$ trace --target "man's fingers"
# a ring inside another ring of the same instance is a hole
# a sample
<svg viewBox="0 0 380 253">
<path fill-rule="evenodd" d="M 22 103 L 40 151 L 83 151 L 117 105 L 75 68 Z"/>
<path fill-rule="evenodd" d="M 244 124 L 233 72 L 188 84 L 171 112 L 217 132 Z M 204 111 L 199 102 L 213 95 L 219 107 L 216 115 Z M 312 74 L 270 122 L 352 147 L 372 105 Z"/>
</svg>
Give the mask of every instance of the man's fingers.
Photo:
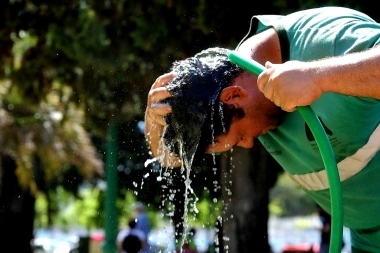
<svg viewBox="0 0 380 253">
<path fill-rule="evenodd" d="M 265 84 L 266 84 L 268 80 L 268 76 L 270 76 L 265 72 L 267 71 L 263 71 L 258 77 L 257 80 L 257 84 L 259 91 L 263 92 L 264 90 Z"/>
<path fill-rule="evenodd" d="M 170 113 L 171 112 L 171 108 L 168 104 L 162 103 L 152 103 L 151 105 L 151 109 L 152 113 L 157 115 L 164 116 Z"/>
<path fill-rule="evenodd" d="M 280 97 L 275 95 L 276 94 L 272 94 L 272 96 L 270 97 L 266 97 L 269 99 L 276 105 L 280 107 L 281 107 L 281 99 Z"/>
<path fill-rule="evenodd" d="M 167 73 L 158 77 L 154 83 L 151 88 L 154 89 L 159 87 L 163 87 L 164 86 L 174 78 L 176 74 L 174 72 L 171 72 Z"/>
<path fill-rule="evenodd" d="M 171 107 L 168 105 L 164 103 L 152 103 L 149 108 L 148 113 L 150 119 L 157 124 L 161 125 L 166 126 L 165 116 L 169 114 L 171 111 Z"/>
<path fill-rule="evenodd" d="M 160 102 L 172 96 L 165 86 L 174 78 L 176 74 L 174 72 L 170 72 L 161 76 L 156 79 L 149 92 L 148 97 L 147 117 L 155 124 L 159 125 L 166 126 L 165 116 L 171 112 L 171 108 L 168 104 Z"/>
<path fill-rule="evenodd" d="M 265 64 L 265 68 L 266 67 L 264 70 L 258 77 L 257 83 L 258 87 L 259 90 L 264 93 L 265 97 L 266 97 L 272 101 L 273 101 L 272 95 L 273 96 L 272 86 L 270 78 L 273 71 L 272 69 L 271 69 L 273 65 L 271 62 L 267 61 Z"/>
<path fill-rule="evenodd" d="M 160 116 L 162 117 L 158 116 L 155 116 L 154 122 L 155 120 L 156 124 L 164 126 L 168 125 L 167 124 L 164 117 Z"/>
<path fill-rule="evenodd" d="M 265 69 L 258 77 L 257 82 L 258 88 L 261 92 L 265 93 L 265 90 L 268 89 L 268 85 L 272 82 L 270 82 L 271 73 L 271 69 Z"/>
<path fill-rule="evenodd" d="M 266 61 L 265 66 L 267 68 L 272 68 L 273 67 L 273 63 L 269 62 L 271 61 Z"/>
<path fill-rule="evenodd" d="M 273 89 L 272 85 L 267 83 L 264 88 L 263 91 L 262 91 L 265 97 L 273 102 L 276 102 L 275 100 L 274 92 Z M 275 97 L 278 99 L 277 103 L 278 102 L 280 102 L 279 99 L 279 97 Z"/>
<path fill-rule="evenodd" d="M 296 110 L 296 107 L 290 104 L 288 104 L 284 103 L 280 105 L 282 110 L 289 112 L 292 112 Z"/>
<path fill-rule="evenodd" d="M 165 86 L 175 77 L 175 73 L 174 72 L 170 72 L 170 73 L 165 74 L 157 78 L 155 82 L 152 86 L 150 90 L 148 96 L 150 104 L 151 103 L 155 103 L 161 100 L 163 100 L 171 96 L 171 95 Z"/>
<path fill-rule="evenodd" d="M 149 101 L 150 99 L 151 103 L 155 103 L 159 101 L 163 100 L 171 96 L 170 92 L 165 88 L 167 87 L 159 87 L 157 88 L 151 89 L 149 93 Z"/>
</svg>

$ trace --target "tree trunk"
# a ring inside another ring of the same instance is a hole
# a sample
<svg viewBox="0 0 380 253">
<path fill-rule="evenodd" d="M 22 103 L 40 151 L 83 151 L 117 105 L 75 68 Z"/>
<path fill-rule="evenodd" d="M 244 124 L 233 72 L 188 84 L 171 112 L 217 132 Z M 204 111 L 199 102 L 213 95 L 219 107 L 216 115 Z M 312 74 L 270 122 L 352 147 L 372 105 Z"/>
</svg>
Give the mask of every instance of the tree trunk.
<svg viewBox="0 0 380 253">
<path fill-rule="evenodd" d="M 33 226 L 35 211 L 34 207 L 35 199 L 29 192 L 22 189 L 18 183 L 15 173 L 16 165 L 14 160 L 8 156 L 3 156 L 1 160 L 0 175 L 1 173 L 0 182 L 0 252 L 15 252 L 32 253 L 30 242 L 33 237 Z"/>
<path fill-rule="evenodd" d="M 261 252 L 259 253 L 271 252 L 268 237 L 268 221 L 269 213 L 268 209 L 269 199 L 269 191 L 276 181 L 278 174 L 281 170 L 279 166 L 261 145 L 257 141 L 254 147 L 250 149 L 234 148 L 234 152 L 229 152 L 223 155 L 221 166 L 222 172 L 222 186 L 224 206 L 224 210 L 222 216 L 223 238 L 229 238 L 221 242 L 223 250 L 220 252 L 235 252 L 244 253 Z"/>
</svg>

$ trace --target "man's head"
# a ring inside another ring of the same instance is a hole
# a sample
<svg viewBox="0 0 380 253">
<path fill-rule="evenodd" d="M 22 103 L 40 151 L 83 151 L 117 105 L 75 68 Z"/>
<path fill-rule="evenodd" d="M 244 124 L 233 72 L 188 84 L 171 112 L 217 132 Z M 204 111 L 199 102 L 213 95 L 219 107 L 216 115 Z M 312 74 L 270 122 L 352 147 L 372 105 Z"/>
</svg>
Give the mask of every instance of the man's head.
<svg viewBox="0 0 380 253">
<path fill-rule="evenodd" d="M 210 48 L 199 53 L 194 56 L 184 60 L 173 63 L 172 71 L 176 72 L 176 77 L 166 86 L 172 95 L 167 101 L 172 108 L 172 113 L 169 114 L 166 119 L 168 126 L 165 132 L 164 137 L 166 141 L 166 145 L 170 150 L 179 155 L 181 159 L 185 159 L 191 163 L 195 154 L 205 154 L 206 148 L 213 144 L 214 137 L 227 132 L 234 117 L 243 117 L 244 113 L 240 108 L 219 102 L 220 91 L 229 84 L 244 70 L 228 60 L 229 50 L 220 48 Z"/>
</svg>

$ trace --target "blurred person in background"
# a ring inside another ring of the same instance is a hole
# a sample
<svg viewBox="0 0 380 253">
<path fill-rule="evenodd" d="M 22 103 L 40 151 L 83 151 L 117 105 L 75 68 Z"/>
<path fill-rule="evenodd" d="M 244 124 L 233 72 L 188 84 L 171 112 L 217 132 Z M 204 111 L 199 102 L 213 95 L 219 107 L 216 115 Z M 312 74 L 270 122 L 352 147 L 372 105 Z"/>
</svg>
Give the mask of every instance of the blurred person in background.
<svg viewBox="0 0 380 253">
<path fill-rule="evenodd" d="M 131 218 L 128 223 L 128 227 L 125 228 L 120 231 L 117 236 L 117 242 L 118 252 L 121 253 L 134 253 L 143 252 L 146 248 L 146 242 L 145 244 L 146 238 L 144 232 L 136 227 L 137 223 L 135 218 Z"/>
<path fill-rule="evenodd" d="M 195 239 L 196 229 L 192 227 L 186 235 L 186 239 L 185 237 L 184 240 L 183 245 L 182 243 L 182 239 L 179 243 L 176 248 L 177 248 L 176 252 L 179 253 L 198 253 L 198 250 L 195 243 Z M 182 245 L 180 245 L 181 243 Z"/>
<path fill-rule="evenodd" d="M 132 208 L 135 214 L 136 220 L 136 229 L 140 229 L 144 233 L 145 237 L 145 239 L 144 243 L 146 246 L 144 250 L 141 252 L 145 253 L 149 253 L 150 249 L 148 242 L 148 238 L 150 231 L 150 224 L 148 216 L 145 211 L 145 209 L 144 205 L 140 202 L 135 202 L 137 203 L 133 204 Z"/>
<path fill-rule="evenodd" d="M 317 206 L 318 213 L 320 220 L 322 227 L 321 225 L 320 232 L 320 246 L 319 253 L 328 253 L 329 251 L 330 246 L 331 228 L 331 215 L 329 214 L 325 211 L 319 206 Z"/>
<path fill-rule="evenodd" d="M 319 217 L 321 222 L 320 235 L 320 246 L 319 253 L 329 253 L 330 247 L 331 233 L 331 229 L 332 219 L 331 215 L 318 205 L 317 204 L 317 209 Z M 342 243 L 342 248 L 343 250 L 345 244 L 343 240 Z"/>
</svg>

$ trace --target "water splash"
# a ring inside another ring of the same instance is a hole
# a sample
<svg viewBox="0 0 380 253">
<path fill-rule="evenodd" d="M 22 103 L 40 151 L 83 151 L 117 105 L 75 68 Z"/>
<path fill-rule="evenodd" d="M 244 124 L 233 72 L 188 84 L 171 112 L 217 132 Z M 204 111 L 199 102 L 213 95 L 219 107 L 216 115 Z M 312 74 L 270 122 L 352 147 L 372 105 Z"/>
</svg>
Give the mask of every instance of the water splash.
<svg viewBox="0 0 380 253">
<path fill-rule="evenodd" d="M 153 158 L 151 159 L 147 159 L 144 164 L 144 166 L 145 168 L 149 166 L 151 164 L 157 161 L 157 158 Z"/>
<path fill-rule="evenodd" d="M 190 175 L 193 164 L 199 154 L 204 154 L 207 147 L 215 145 L 215 135 L 228 132 L 227 125 L 225 123 L 226 118 L 223 112 L 223 104 L 217 101 L 221 90 L 235 78 L 243 70 L 229 61 L 228 56 L 229 50 L 220 48 L 211 48 L 201 52 L 193 57 L 180 61 L 174 63 L 172 69 L 176 74 L 175 78 L 166 86 L 172 96 L 165 101 L 172 107 L 172 112 L 166 116 L 167 127 L 164 129 L 164 133 L 159 142 L 159 148 L 158 153 L 163 155 L 154 159 L 146 160 L 145 167 L 153 162 L 158 161 L 165 164 L 169 158 L 181 160 L 181 172 L 184 176 L 185 190 L 183 225 L 184 228 L 181 249 L 188 233 L 188 212 L 198 213 L 196 206 L 198 199 L 191 186 L 191 182 Z M 161 169 L 160 174 L 157 180 L 161 180 L 167 176 Z M 214 172 L 216 175 L 216 161 L 215 154 L 213 154 Z M 175 192 L 168 195 L 169 200 L 173 200 Z M 214 182 L 215 192 L 218 184 Z"/>
</svg>

